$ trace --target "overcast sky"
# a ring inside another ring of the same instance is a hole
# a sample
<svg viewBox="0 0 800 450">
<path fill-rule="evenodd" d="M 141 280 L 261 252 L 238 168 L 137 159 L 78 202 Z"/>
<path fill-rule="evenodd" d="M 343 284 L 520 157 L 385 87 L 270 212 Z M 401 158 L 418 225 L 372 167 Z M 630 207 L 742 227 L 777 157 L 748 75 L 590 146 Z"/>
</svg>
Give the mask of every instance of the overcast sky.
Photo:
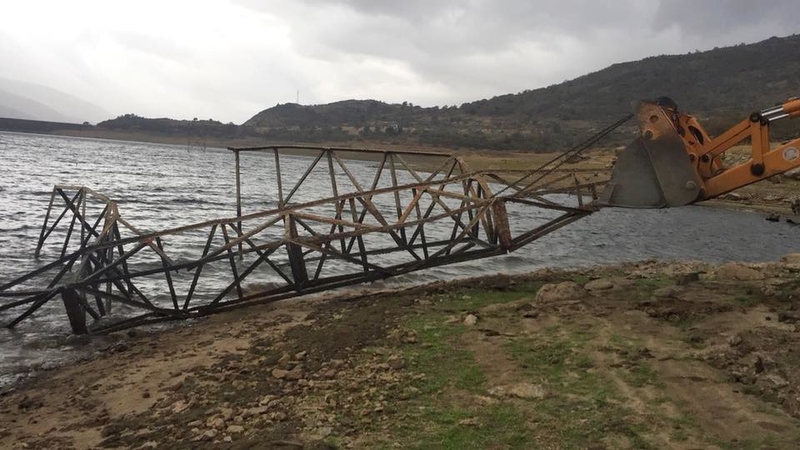
<svg viewBox="0 0 800 450">
<path fill-rule="evenodd" d="M 793 0 L 762 2 L 731 0 L 700 1 L 696 0 L 564 0 L 556 1 L 508 0 L 139 0 L 126 2 L 106 0 L 3 0 L 0 4 L 0 76 L 47 85 L 97 104 L 114 114 L 134 113 L 149 117 L 204 118 L 241 123 L 264 108 L 295 101 L 298 89 L 301 104 L 317 104 L 352 98 L 414 103 L 424 106 L 449 105 L 551 85 L 621 62 L 667 53 L 681 53 L 793 34 L 799 32 L 800 2 Z"/>
</svg>

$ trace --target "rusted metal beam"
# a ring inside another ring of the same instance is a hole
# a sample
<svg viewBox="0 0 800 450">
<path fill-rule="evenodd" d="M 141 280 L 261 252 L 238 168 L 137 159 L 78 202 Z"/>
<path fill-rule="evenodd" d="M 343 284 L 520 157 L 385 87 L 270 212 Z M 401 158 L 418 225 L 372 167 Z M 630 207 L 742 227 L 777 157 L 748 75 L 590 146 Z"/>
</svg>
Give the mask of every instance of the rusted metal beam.
<svg viewBox="0 0 800 450">
<path fill-rule="evenodd" d="M 106 315 L 114 301 L 139 311 L 120 323 L 89 328 L 94 332 L 210 314 L 260 302 L 266 302 L 379 279 L 441 265 L 504 254 L 592 212 L 579 198 L 577 208 L 549 194 L 566 192 L 578 195 L 592 195 L 593 186 L 572 178 L 566 186 L 538 173 L 528 174 L 514 184 L 491 172 L 471 170 L 462 159 L 444 153 L 383 151 L 301 146 L 267 146 L 233 150 L 236 168 L 236 216 L 154 231 L 142 231 L 123 218 L 115 201 L 85 187 L 55 186 L 39 237 L 37 253 L 46 258 L 44 243 L 55 235 L 66 236 L 53 262 L 0 286 L 0 311 L 7 315 L 18 308 L 25 309 L 10 322 L 11 327 L 28 317 L 67 288 L 80 294 L 79 306 L 95 318 Z M 253 152 L 271 153 L 272 158 L 257 160 L 261 164 L 273 162 L 267 169 L 279 207 L 255 212 L 244 212 L 242 167 L 244 154 Z M 561 211 L 560 217 L 519 226 L 519 234 L 512 233 L 507 205 Z M 307 158 L 302 174 L 285 194 L 281 156 L 299 154 Z M 322 170 L 321 160 L 325 159 L 330 192 L 308 201 L 314 170 Z M 197 238 L 200 255 L 190 256 L 164 242 L 178 236 Z M 222 285 L 205 286 L 201 296 L 197 292 L 200 281 L 213 273 L 227 281 Z M 64 199 L 65 208 L 51 225 L 55 196 Z M 102 213 L 87 218 L 88 202 L 100 203 Z M 267 283 L 253 294 L 244 283 L 250 280 Z M 79 260 L 76 280 L 65 276 Z M 97 299 L 97 311 L 85 301 L 86 294 Z M 348 157 L 369 162 L 370 166 L 355 166 Z M 81 229 L 80 241 L 72 242 L 76 223 Z M 373 177 L 370 185 L 364 185 L 357 175 Z M 412 159 L 419 155 L 429 159 L 424 166 Z M 305 201 L 290 204 L 300 191 Z M 145 294 L 155 286 L 154 299 Z M 344 173 L 345 180 L 337 179 L 337 170 Z M 78 244 L 78 251 L 64 250 Z M 69 224 L 61 219 L 71 214 Z"/>
</svg>

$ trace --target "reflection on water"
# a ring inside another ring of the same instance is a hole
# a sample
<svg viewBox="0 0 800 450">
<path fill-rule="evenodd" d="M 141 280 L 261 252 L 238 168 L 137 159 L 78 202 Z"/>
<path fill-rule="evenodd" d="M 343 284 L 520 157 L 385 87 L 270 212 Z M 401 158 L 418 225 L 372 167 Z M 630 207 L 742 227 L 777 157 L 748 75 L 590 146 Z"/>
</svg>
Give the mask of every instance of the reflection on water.
<svg viewBox="0 0 800 450">
<path fill-rule="evenodd" d="M 0 169 L 0 282 L 8 281 L 36 266 L 32 256 L 53 185 L 86 185 L 118 201 L 123 217 L 140 229 L 156 230 L 190 224 L 209 219 L 235 216 L 234 162 L 230 151 L 220 149 L 190 150 L 178 146 L 4 133 L 0 133 L 0 153 L 3 159 Z M 786 253 L 800 250 L 797 236 L 800 230 L 784 223 L 769 223 L 756 214 L 694 206 L 665 210 L 638 210 L 606 209 L 559 230 L 511 255 L 435 268 L 380 282 L 383 286 L 499 273 L 521 273 L 544 267 L 575 267 L 650 259 L 721 261 L 731 260 L 754 261 L 774 260 Z M 0 330 L 0 374 L 20 365 L 50 361 L 71 351 L 60 345 L 67 330 L 59 302 L 53 302 L 15 331 Z M 243 158 L 243 205 L 245 213 L 276 207 L 274 173 L 268 170 L 268 157 L 252 154 Z M 524 224 L 551 213 L 509 206 L 510 224 Z M 296 163 L 281 160 L 285 186 L 301 176 L 309 160 L 298 157 Z M 311 182 L 306 190 L 297 192 L 295 201 L 320 198 Z M 374 167 L 354 174 L 374 174 Z M 179 239 L 172 243 L 174 250 L 182 247 Z M 393 205 L 378 205 L 391 212 Z M 187 248 L 194 257 L 197 249 Z M 368 186 L 371 180 L 358 180 Z"/>
</svg>

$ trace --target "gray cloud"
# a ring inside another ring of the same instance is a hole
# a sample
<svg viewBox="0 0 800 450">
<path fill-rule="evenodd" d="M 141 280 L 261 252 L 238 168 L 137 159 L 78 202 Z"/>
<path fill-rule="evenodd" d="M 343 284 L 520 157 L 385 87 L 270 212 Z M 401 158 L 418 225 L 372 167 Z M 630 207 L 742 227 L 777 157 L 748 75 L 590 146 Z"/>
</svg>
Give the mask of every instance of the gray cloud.
<svg viewBox="0 0 800 450">
<path fill-rule="evenodd" d="M 615 2 L 613 8 L 594 1 L 551 2 L 495 1 L 374 2 L 355 0 L 336 2 L 317 0 L 302 0 L 297 7 L 283 11 L 293 24 L 291 32 L 297 52 L 313 59 L 350 63 L 354 57 L 398 61 L 419 77 L 440 83 L 440 95 L 426 103 L 454 103 L 537 87 L 579 75 L 615 61 L 622 48 L 638 50 L 638 43 L 630 44 L 630 32 L 648 39 L 653 33 L 646 20 L 631 21 L 629 17 L 648 17 L 654 10 L 635 0 Z M 274 11 L 274 5 L 244 1 L 246 5 L 262 11 Z M 655 47 L 634 53 L 633 57 L 648 56 L 650 51 L 670 50 L 659 42 Z M 380 98 L 402 101 L 386 91 Z M 593 44 L 603 47 L 602 51 L 591 50 Z"/>
<path fill-rule="evenodd" d="M 755 30 L 762 36 L 781 35 L 798 32 L 797 20 L 800 15 L 800 3 L 795 0 L 775 0 L 765 3 L 748 0 L 719 0 L 712 2 L 705 2 L 694 0 L 672 0 L 660 2 L 653 23 L 654 29 L 659 30 L 674 26 L 679 27 L 683 35 L 707 37 L 722 34 L 741 35 L 743 31 L 749 33 Z"/>
<path fill-rule="evenodd" d="M 551 2 L 516 0 L 410 0 L 404 1 L 372 0 L 210 0 L 206 2 L 141 0 L 136 9 L 100 0 L 81 0 L 81 7 L 45 0 L 0 4 L 0 75 L 45 84 L 85 98 L 119 114 L 130 112 L 152 116 L 203 117 L 241 123 L 262 108 L 294 100 L 298 89 L 302 103 L 322 103 L 351 98 L 369 98 L 426 105 L 452 104 L 545 86 L 603 68 L 613 63 L 668 53 L 681 53 L 796 33 L 800 2 L 777 0 L 768 5 L 732 0 L 705 2 L 681 0 L 621 0 L 613 2 L 570 0 Z M 51 22 L 41 25 L 40 8 L 61 8 Z"/>
</svg>

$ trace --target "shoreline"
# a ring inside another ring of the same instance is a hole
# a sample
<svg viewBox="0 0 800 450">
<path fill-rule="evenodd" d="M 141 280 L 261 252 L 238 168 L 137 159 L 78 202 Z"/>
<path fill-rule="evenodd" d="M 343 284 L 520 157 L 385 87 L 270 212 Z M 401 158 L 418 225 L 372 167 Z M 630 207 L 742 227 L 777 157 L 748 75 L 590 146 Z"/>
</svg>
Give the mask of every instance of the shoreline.
<svg viewBox="0 0 800 450">
<path fill-rule="evenodd" d="M 402 291 L 336 295 L 288 301 L 219 314 L 194 324 L 156 332 L 132 330 L 107 336 L 108 348 L 85 361 L 51 370 L 0 392 L 0 446 L 5 448 L 192 447 L 214 443 L 225 448 L 271 445 L 292 448 L 353 448 L 414 447 L 452 442 L 478 448 L 487 445 L 586 445 L 602 442 L 612 447 L 715 447 L 789 443 L 800 436 L 800 357 L 792 356 L 800 343 L 800 317 L 793 303 L 799 294 L 800 255 L 789 255 L 781 262 L 751 264 L 648 261 L 575 270 L 542 270 L 519 276 L 497 275 L 411 287 Z"/>
<path fill-rule="evenodd" d="M 800 178 L 795 176 L 777 175 L 774 182 L 768 179 L 736 190 L 733 199 L 730 193 L 720 198 L 703 201 L 698 204 L 737 210 L 753 211 L 760 213 L 789 215 L 791 211 L 791 199 L 800 198 Z M 358 141 L 354 148 L 361 147 L 390 150 L 428 151 L 451 152 L 463 158 L 472 170 L 492 170 L 503 174 L 518 173 L 536 168 L 553 157 L 554 153 L 541 153 L 516 151 L 464 150 L 442 147 L 396 144 L 366 141 Z M 179 150 L 187 145 L 182 139 L 137 133 L 104 132 L 100 133 L 91 133 L 67 131 L 60 131 L 45 133 L 32 133 L 17 131 L 5 131 L 13 134 L 95 139 L 113 141 L 151 143 L 175 146 Z M 601 178 L 610 176 L 610 165 L 616 150 L 608 148 L 598 148 L 587 151 L 588 159 L 565 165 L 563 171 L 574 170 L 588 181 L 596 181 Z M 264 141 L 246 140 L 209 140 L 207 149 L 225 149 L 232 147 L 258 145 L 265 145 Z M 341 142 L 308 144 L 312 146 L 343 146 Z M 733 154 L 740 157 L 746 149 L 742 148 L 732 149 Z"/>
</svg>

